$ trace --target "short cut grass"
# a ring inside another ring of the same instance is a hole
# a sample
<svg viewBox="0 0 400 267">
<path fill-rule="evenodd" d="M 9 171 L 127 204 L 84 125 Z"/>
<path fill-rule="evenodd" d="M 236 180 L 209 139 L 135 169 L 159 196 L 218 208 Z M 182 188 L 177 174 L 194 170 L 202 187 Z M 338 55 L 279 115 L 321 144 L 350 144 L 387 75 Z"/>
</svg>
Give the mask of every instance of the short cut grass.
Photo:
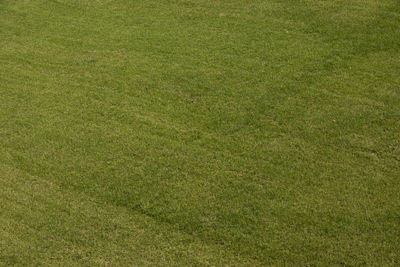
<svg viewBox="0 0 400 267">
<path fill-rule="evenodd" d="M 159 0 L 0 0 L 0 265 L 179 265 L 400 265 L 400 6 L 397 0 Z"/>
</svg>

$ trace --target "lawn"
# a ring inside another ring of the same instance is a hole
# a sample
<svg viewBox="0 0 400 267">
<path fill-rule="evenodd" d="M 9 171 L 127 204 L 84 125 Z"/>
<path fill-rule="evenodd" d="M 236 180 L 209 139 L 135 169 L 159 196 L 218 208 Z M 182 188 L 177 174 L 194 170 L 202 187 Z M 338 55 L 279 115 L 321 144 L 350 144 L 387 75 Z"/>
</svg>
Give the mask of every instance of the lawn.
<svg viewBox="0 0 400 267">
<path fill-rule="evenodd" d="M 397 0 L 16 0 L 0 0 L 0 265 L 123 266 L 131 265 L 182 266 L 349 265 L 400 266 L 400 6 Z"/>
</svg>

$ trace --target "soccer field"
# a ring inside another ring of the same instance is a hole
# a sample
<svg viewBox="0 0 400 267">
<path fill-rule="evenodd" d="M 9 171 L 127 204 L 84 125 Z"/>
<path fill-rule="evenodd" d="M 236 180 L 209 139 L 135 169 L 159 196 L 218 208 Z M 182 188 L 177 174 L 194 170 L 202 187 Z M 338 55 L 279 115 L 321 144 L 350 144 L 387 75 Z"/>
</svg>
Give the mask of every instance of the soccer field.
<svg viewBox="0 0 400 267">
<path fill-rule="evenodd" d="M 300 266 L 362 265 L 377 266 L 400 266 L 400 6 L 398 0 L 36 0 L 0 0 L 0 266 L 144 266 L 256 266 L 277 265 Z"/>
</svg>

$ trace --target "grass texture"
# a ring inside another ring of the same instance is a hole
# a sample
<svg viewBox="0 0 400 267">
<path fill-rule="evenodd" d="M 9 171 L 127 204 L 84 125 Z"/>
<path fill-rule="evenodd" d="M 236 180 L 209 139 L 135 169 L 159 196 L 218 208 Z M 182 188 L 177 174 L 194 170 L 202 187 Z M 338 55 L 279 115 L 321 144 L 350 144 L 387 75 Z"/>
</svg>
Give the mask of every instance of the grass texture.
<svg viewBox="0 0 400 267">
<path fill-rule="evenodd" d="M 128 265 L 177 266 L 353 265 L 400 266 L 400 6 L 397 0 L 48 0 L 0 0 L 0 265 L 124 266 Z"/>
</svg>

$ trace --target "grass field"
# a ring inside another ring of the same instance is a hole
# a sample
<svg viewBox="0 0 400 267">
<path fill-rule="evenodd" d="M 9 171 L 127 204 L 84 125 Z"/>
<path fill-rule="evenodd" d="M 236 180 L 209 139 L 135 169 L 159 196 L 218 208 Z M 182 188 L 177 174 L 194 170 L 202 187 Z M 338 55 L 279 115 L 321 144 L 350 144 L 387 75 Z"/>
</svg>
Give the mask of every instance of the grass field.
<svg viewBox="0 0 400 267">
<path fill-rule="evenodd" d="M 0 0 L 0 265 L 88 265 L 180 265 L 349 265 L 400 266 L 400 6 L 397 0 L 49 0 Z"/>
</svg>

